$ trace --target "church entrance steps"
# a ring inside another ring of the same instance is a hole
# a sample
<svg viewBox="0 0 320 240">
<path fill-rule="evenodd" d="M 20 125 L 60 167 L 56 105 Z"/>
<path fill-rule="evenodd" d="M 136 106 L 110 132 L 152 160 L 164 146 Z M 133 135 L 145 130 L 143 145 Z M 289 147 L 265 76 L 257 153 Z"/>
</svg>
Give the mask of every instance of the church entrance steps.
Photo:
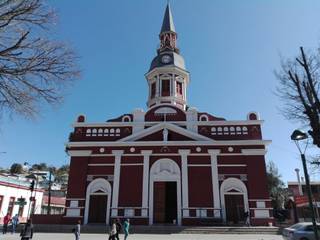
<svg viewBox="0 0 320 240">
<path fill-rule="evenodd" d="M 274 234 L 281 234 L 281 229 L 277 227 L 240 227 L 218 226 L 201 227 L 195 226 L 183 226 L 161 225 L 156 225 L 154 226 L 131 226 L 130 231 L 133 235 L 134 233 L 145 234 L 175 234 L 179 233 L 188 234 Z M 75 225 L 56 225 L 52 224 L 48 225 L 44 224 L 36 224 L 34 227 L 36 232 L 52 232 L 67 233 L 71 233 Z M 81 233 L 105 233 L 109 232 L 109 228 L 104 225 L 94 225 L 89 224 L 81 226 Z"/>
</svg>

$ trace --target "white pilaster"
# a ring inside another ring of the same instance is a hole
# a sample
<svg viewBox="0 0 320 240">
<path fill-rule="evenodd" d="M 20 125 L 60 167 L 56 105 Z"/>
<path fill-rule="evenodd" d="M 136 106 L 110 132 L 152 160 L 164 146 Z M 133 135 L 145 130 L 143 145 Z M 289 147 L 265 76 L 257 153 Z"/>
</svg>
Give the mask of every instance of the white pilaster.
<svg viewBox="0 0 320 240">
<path fill-rule="evenodd" d="M 184 208 L 188 208 L 189 207 L 188 196 L 189 198 L 188 189 L 188 164 L 187 157 L 189 153 L 190 155 L 190 150 L 179 150 L 179 154 L 181 155 L 181 163 L 182 181 L 182 203 L 183 213 L 183 217 L 189 217 L 189 210 Z"/>
<path fill-rule="evenodd" d="M 150 156 L 152 153 L 152 151 L 148 150 L 144 150 L 140 152 L 143 156 L 143 179 L 142 204 L 142 210 L 141 214 L 143 217 L 147 217 L 148 215 L 148 201 L 149 183 L 149 161 Z"/>
<path fill-rule="evenodd" d="M 220 152 L 220 150 L 208 150 L 209 155 L 210 153 L 211 161 L 211 165 L 212 183 L 213 201 L 213 207 L 216 208 L 220 208 L 220 193 L 219 188 L 218 171 L 217 160 L 217 156 Z M 214 216 L 217 217 L 221 217 L 220 212 L 221 211 L 218 211 L 214 210 Z"/>
<path fill-rule="evenodd" d="M 120 175 L 121 157 L 123 153 L 123 150 L 113 150 L 112 153 L 113 154 L 115 155 L 114 174 L 114 178 L 112 190 L 112 209 L 111 214 L 114 218 L 115 217 L 118 215 L 118 209 L 117 211 L 118 205 L 118 199 L 119 189 Z"/>
</svg>

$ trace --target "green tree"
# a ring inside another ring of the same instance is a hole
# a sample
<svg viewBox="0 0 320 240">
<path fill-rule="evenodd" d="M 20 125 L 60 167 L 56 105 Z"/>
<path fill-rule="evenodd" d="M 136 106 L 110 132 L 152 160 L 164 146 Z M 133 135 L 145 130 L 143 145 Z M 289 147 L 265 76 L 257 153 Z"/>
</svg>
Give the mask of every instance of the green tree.
<svg viewBox="0 0 320 240">
<path fill-rule="evenodd" d="M 15 163 L 11 165 L 10 169 L 10 173 L 13 174 L 19 174 L 23 173 L 23 169 L 22 165 L 18 163 Z"/>
<path fill-rule="evenodd" d="M 279 174 L 278 169 L 273 161 L 269 161 L 267 164 L 267 178 L 268 188 L 270 195 L 272 203 L 273 208 L 276 209 L 282 209 L 286 200 L 288 199 L 288 191 L 284 183 L 281 179 L 281 175 Z"/>
</svg>

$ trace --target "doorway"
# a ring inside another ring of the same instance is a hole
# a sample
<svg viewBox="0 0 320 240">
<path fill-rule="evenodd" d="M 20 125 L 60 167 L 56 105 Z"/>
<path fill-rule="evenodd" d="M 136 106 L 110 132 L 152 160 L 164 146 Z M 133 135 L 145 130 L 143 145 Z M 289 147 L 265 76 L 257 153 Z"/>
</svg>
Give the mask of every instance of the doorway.
<svg viewBox="0 0 320 240">
<path fill-rule="evenodd" d="M 159 224 L 170 224 L 177 223 L 177 182 L 154 182 L 154 223 Z"/>
<path fill-rule="evenodd" d="M 108 199 L 108 195 L 91 195 L 90 198 L 89 212 L 88 223 L 106 223 L 106 216 Z"/>
<path fill-rule="evenodd" d="M 235 224 L 244 223 L 245 220 L 244 217 L 245 210 L 244 203 L 243 195 L 241 194 L 226 194 L 225 197 L 226 215 L 226 219 L 227 223 Z"/>
</svg>

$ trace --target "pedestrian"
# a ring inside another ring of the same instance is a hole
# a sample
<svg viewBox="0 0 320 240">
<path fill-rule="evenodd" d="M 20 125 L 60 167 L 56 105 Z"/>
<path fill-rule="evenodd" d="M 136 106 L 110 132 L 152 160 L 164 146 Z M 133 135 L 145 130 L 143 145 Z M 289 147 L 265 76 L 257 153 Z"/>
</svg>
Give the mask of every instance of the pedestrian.
<svg viewBox="0 0 320 240">
<path fill-rule="evenodd" d="M 116 227 L 116 223 L 114 219 L 113 222 L 111 226 L 111 230 L 109 234 L 109 240 L 115 240 L 115 237 L 117 232 Z"/>
<path fill-rule="evenodd" d="M 21 240 L 27 240 L 32 239 L 33 235 L 33 227 L 32 220 L 30 219 L 28 219 L 27 223 L 26 223 L 21 232 L 20 237 L 21 235 Z"/>
<path fill-rule="evenodd" d="M 80 234 L 81 226 L 81 222 L 79 219 L 76 225 L 74 229 L 73 227 L 73 230 L 72 230 L 75 236 L 75 240 L 80 240 Z"/>
<path fill-rule="evenodd" d="M 6 234 L 7 233 L 8 225 L 9 224 L 11 219 L 10 220 L 10 215 L 8 212 L 4 218 L 3 223 L 3 234 Z"/>
<path fill-rule="evenodd" d="M 122 227 L 120 220 L 121 219 L 117 219 L 116 222 L 116 233 L 115 238 L 118 240 L 119 240 L 119 235 L 121 231 Z"/>
<path fill-rule="evenodd" d="M 249 213 L 247 210 L 244 214 L 245 221 L 245 225 L 249 227 L 250 225 L 250 218 Z"/>
<path fill-rule="evenodd" d="M 124 240 L 126 240 L 129 234 L 129 230 L 130 224 L 129 219 L 126 219 L 124 222 Z"/>
<path fill-rule="evenodd" d="M 14 214 L 16 215 L 11 219 L 12 224 L 12 228 L 11 231 L 12 229 L 11 233 L 14 234 L 16 230 L 16 228 L 19 223 L 19 218 L 18 214 Z"/>
</svg>

